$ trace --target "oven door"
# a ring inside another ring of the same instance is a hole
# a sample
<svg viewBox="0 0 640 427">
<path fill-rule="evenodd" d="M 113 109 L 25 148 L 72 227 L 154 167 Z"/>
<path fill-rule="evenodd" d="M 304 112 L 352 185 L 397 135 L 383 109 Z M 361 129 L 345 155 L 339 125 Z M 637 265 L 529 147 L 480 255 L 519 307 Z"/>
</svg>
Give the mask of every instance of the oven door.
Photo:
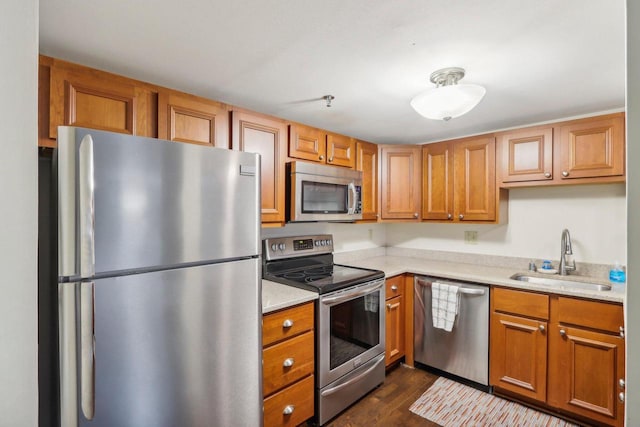
<svg viewBox="0 0 640 427">
<path fill-rule="evenodd" d="M 362 219 L 361 206 L 361 172 L 336 167 L 320 166 L 313 165 L 310 167 L 306 165 L 302 166 L 298 164 L 296 170 L 291 174 L 290 181 L 291 208 L 290 217 L 290 222 L 319 221 L 342 221 L 349 222 Z M 308 173 L 306 169 L 317 168 L 320 172 L 312 170 Z"/>
<path fill-rule="evenodd" d="M 318 388 L 322 388 L 362 365 L 385 351 L 385 342 L 384 279 L 379 279 L 321 296 L 319 302 L 318 331 Z"/>
</svg>

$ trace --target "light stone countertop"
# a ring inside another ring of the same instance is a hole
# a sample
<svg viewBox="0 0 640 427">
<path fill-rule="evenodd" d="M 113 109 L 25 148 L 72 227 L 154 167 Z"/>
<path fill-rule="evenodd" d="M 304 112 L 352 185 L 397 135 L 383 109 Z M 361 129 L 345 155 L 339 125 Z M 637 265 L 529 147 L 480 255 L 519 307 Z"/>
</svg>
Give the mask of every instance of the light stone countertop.
<svg viewBox="0 0 640 427">
<path fill-rule="evenodd" d="M 318 298 L 318 293 L 266 280 L 262 280 L 262 313 L 265 314 L 285 308 L 294 306 L 303 303 L 314 300 Z"/>
<path fill-rule="evenodd" d="M 523 270 L 464 263 L 418 258 L 391 256 L 386 255 L 345 262 L 340 264 L 382 270 L 388 278 L 403 273 L 410 273 L 431 276 L 436 276 L 444 279 L 459 280 L 512 288 L 550 293 L 620 303 L 624 303 L 625 293 L 625 284 L 612 284 L 601 279 L 595 279 L 582 276 L 568 276 L 569 280 L 580 280 L 598 283 L 604 283 L 613 285 L 611 291 L 599 291 L 560 286 L 543 285 L 513 280 L 509 277 L 516 273 L 524 273 L 544 277 L 548 275 L 540 273 L 533 273 Z"/>
</svg>

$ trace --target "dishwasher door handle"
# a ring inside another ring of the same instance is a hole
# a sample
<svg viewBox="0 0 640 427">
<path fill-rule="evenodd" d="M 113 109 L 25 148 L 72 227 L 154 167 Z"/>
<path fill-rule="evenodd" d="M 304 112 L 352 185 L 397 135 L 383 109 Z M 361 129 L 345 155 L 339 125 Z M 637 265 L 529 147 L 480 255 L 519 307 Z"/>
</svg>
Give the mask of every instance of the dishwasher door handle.
<svg viewBox="0 0 640 427">
<path fill-rule="evenodd" d="M 466 288 L 460 288 L 459 287 L 458 292 L 462 294 L 475 295 L 484 295 L 486 291 L 484 290 L 486 289 Z"/>
</svg>

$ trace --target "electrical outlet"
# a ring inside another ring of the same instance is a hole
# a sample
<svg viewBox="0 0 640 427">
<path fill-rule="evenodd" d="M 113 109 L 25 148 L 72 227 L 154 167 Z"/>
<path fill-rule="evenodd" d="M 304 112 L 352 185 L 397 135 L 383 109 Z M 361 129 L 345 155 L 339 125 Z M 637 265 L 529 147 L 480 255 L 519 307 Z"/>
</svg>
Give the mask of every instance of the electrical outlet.
<svg viewBox="0 0 640 427">
<path fill-rule="evenodd" d="M 477 244 L 478 242 L 478 232 L 476 231 L 465 231 L 464 234 L 465 243 L 468 244 Z"/>
</svg>

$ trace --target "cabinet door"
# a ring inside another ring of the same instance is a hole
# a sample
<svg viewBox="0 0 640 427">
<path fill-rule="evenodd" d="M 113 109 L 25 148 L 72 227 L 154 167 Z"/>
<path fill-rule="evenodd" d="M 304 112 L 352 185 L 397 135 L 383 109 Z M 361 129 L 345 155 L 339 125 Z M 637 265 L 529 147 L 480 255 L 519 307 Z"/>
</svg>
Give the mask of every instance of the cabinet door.
<svg viewBox="0 0 640 427">
<path fill-rule="evenodd" d="M 405 307 L 403 301 L 403 295 L 398 296 L 386 300 L 386 335 L 385 354 L 386 366 L 388 366 L 404 356 L 405 347 L 404 314 Z"/>
<path fill-rule="evenodd" d="M 423 181 L 422 186 L 422 218 L 428 220 L 452 220 L 454 207 L 453 198 L 453 193 L 454 189 L 453 182 L 454 178 L 453 174 L 454 158 L 451 145 L 446 142 L 440 143 L 422 145 L 422 177 Z"/>
<path fill-rule="evenodd" d="M 532 128 L 500 134 L 498 144 L 498 154 L 500 163 L 501 179 L 502 183 L 529 181 L 553 180 L 553 127 Z"/>
<path fill-rule="evenodd" d="M 326 137 L 326 154 L 327 158 L 326 161 L 329 165 L 349 167 L 353 169 L 355 166 L 356 157 L 355 148 L 355 141 L 351 138 L 338 134 L 328 133 Z"/>
<path fill-rule="evenodd" d="M 155 136 L 152 128 L 155 123 L 151 118 L 149 112 L 152 97 L 150 91 L 137 85 L 135 81 L 103 72 L 53 59 L 50 69 L 49 118 L 49 138 L 55 139 L 57 135 L 57 126 L 68 125 L 143 136 Z"/>
<path fill-rule="evenodd" d="M 384 146 L 381 150 L 381 219 L 408 219 L 419 220 L 421 193 L 421 148 L 417 146 Z"/>
<path fill-rule="evenodd" d="M 212 146 L 222 148 L 229 148 L 228 130 L 229 126 L 228 112 L 224 105 L 217 102 L 182 93 L 165 90 L 159 93 L 158 106 L 158 137 L 172 141 Z"/>
<path fill-rule="evenodd" d="M 557 362 L 550 365 L 549 377 L 550 401 L 559 408 L 611 425 L 622 426 L 624 419 L 624 404 L 617 396 L 625 391 L 618 381 L 625 379 L 625 348 L 624 339 L 618 336 L 558 325 L 552 332 L 553 347 L 557 353 L 548 355 Z"/>
<path fill-rule="evenodd" d="M 362 202 L 362 220 L 377 220 L 378 216 L 378 149 L 377 145 L 367 142 L 357 141 L 356 155 L 357 163 L 356 170 L 363 172 L 363 180 L 361 192 Z"/>
<path fill-rule="evenodd" d="M 495 137 L 482 137 L 478 138 L 461 140 L 454 143 L 454 172 L 455 214 L 460 221 L 494 221 L 496 217 L 496 192 L 495 169 Z"/>
<path fill-rule="evenodd" d="M 321 130 L 300 124 L 290 124 L 289 147 L 289 157 L 318 162 L 325 162 L 326 148 L 325 134 Z"/>
<path fill-rule="evenodd" d="M 285 223 L 285 172 L 287 133 L 287 128 L 284 122 L 256 115 L 246 112 L 232 111 L 232 149 L 261 154 L 261 183 L 262 223 Z"/>
<path fill-rule="evenodd" d="M 616 176 L 624 175 L 625 165 L 624 120 L 622 114 L 613 117 L 582 121 L 561 126 L 559 131 L 561 154 L 560 159 L 561 179 L 566 180 L 577 178 L 582 178 Z"/>
<path fill-rule="evenodd" d="M 546 334 L 547 322 L 535 320 L 493 312 L 491 319 L 490 365 L 490 385 L 530 398 L 544 402 L 546 398 L 547 348 L 547 338 Z"/>
</svg>

